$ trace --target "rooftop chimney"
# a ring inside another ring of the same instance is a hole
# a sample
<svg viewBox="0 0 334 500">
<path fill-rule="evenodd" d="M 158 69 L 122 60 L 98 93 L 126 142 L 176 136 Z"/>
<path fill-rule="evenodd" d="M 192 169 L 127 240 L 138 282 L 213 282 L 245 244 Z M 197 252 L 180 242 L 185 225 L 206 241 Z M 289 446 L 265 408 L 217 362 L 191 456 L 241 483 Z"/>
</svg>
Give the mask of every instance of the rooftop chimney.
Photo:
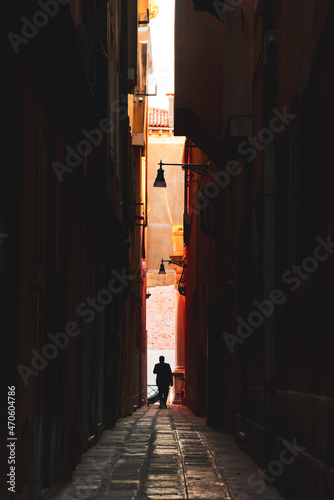
<svg viewBox="0 0 334 500">
<path fill-rule="evenodd" d="M 169 127 L 174 128 L 174 94 L 166 94 L 166 95 L 168 98 L 169 103 L 168 110 L 168 117 Z"/>
</svg>

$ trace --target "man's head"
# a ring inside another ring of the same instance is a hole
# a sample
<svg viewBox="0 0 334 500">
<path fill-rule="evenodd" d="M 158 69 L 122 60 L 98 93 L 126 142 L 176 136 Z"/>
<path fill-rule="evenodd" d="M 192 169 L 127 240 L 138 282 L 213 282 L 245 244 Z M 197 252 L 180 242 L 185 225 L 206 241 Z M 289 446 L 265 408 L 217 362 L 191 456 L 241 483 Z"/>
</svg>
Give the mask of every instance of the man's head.
<svg viewBox="0 0 334 500">
<path fill-rule="evenodd" d="M 164 356 L 160 356 L 159 359 L 160 362 L 163 363 L 165 359 L 165 357 Z"/>
</svg>

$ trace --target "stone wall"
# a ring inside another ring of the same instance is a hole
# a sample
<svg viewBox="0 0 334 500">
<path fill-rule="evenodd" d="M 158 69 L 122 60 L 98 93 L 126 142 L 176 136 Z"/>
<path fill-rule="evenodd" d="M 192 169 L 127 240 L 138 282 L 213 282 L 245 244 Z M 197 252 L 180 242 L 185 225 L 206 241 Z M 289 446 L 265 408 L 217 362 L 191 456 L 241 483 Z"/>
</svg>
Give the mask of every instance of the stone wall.
<svg viewBox="0 0 334 500">
<path fill-rule="evenodd" d="M 151 295 L 147 302 L 147 348 L 157 350 L 175 350 L 175 318 L 176 296 L 176 290 L 174 285 L 170 285 L 168 286 L 161 286 L 149 288 L 147 290 Z"/>
</svg>

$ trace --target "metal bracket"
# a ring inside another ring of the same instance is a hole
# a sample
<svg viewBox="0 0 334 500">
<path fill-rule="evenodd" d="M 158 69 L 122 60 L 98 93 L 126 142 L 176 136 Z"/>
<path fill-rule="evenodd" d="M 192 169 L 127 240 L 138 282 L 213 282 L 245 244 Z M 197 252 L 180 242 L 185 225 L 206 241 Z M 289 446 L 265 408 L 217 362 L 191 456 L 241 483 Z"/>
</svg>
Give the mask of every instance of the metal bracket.
<svg viewBox="0 0 334 500">
<path fill-rule="evenodd" d="M 150 93 L 147 93 L 146 91 L 147 87 L 145 84 L 144 88 L 144 92 L 136 92 L 135 91 L 134 96 L 157 96 L 157 83 L 155 86 L 155 92 L 154 94 Z"/>
<path fill-rule="evenodd" d="M 186 260 L 179 260 L 165 259 L 161 259 L 162 262 L 168 262 L 168 264 L 180 266 L 178 267 L 186 267 L 187 265 Z"/>
<path fill-rule="evenodd" d="M 150 23 L 150 20 L 149 9 L 147 9 L 147 19 L 145 20 L 138 21 L 138 23 L 139 25 L 148 24 Z"/>
<path fill-rule="evenodd" d="M 210 163 L 206 164 L 202 164 L 188 163 L 190 164 L 184 163 L 163 163 L 161 159 L 160 162 L 156 164 L 161 168 L 166 165 L 169 166 L 181 166 L 183 170 L 189 170 L 208 177 L 211 171 L 209 167 L 214 164 Z M 201 171 L 196 167 L 202 167 Z"/>
</svg>

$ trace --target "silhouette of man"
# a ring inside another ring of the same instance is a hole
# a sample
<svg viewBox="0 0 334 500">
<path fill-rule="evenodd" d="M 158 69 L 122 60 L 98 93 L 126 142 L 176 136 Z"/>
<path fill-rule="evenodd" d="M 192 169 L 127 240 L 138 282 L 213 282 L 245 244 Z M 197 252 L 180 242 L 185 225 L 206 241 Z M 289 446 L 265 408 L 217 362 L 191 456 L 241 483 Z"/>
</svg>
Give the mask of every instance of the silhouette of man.
<svg viewBox="0 0 334 500">
<path fill-rule="evenodd" d="M 169 364 L 164 362 L 165 359 L 164 356 L 159 356 L 159 362 L 154 367 L 153 373 L 157 375 L 156 380 L 156 384 L 158 387 L 159 392 L 160 408 L 167 408 L 166 402 L 168 397 L 169 386 L 173 387 L 173 380 L 171 368 Z"/>
</svg>

